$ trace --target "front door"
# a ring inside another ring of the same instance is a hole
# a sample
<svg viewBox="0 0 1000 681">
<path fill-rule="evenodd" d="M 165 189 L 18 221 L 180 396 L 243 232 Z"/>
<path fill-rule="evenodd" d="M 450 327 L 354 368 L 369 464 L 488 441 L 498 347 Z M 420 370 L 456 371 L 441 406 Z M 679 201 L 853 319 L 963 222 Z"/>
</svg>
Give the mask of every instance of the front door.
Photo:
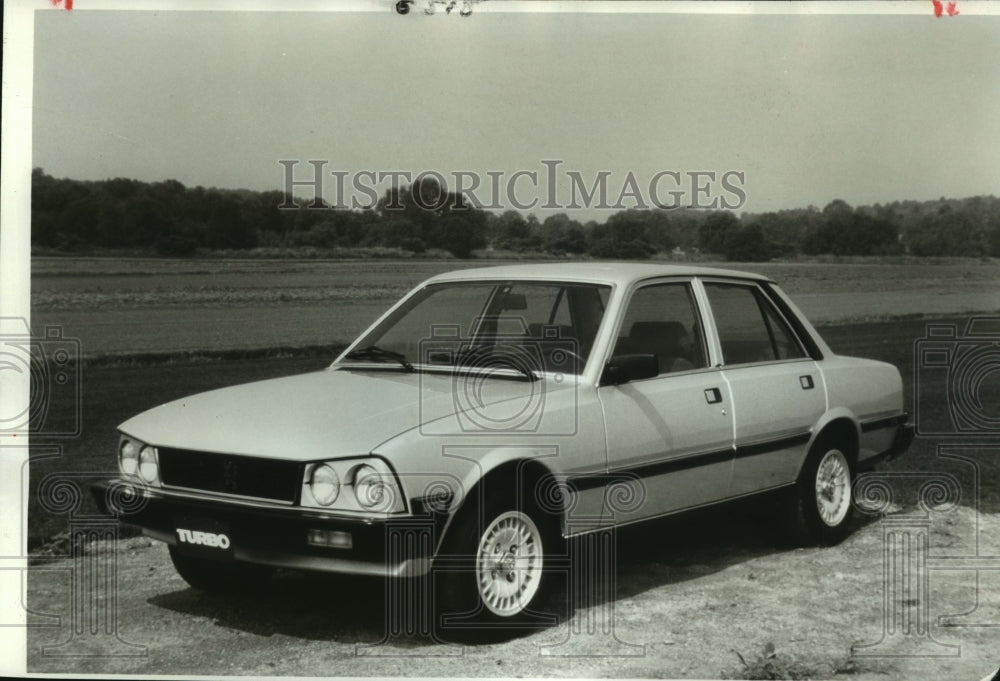
<svg viewBox="0 0 1000 681">
<path fill-rule="evenodd" d="M 607 440 L 609 480 L 606 489 L 605 513 L 608 523 L 622 524 L 720 500 L 726 496 L 733 462 L 733 415 L 730 391 L 720 369 L 708 366 L 703 333 L 690 280 L 670 280 L 642 286 L 634 291 L 625 309 L 613 355 L 653 354 L 659 365 L 658 376 L 619 385 L 603 385 L 597 390 L 603 410 Z"/>
</svg>

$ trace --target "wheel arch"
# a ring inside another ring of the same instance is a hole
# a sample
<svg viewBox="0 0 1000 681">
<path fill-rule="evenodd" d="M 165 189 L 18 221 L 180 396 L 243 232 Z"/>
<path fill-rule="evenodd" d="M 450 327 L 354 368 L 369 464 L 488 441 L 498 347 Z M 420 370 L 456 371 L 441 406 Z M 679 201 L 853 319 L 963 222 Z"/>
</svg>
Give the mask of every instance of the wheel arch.
<svg viewBox="0 0 1000 681">
<path fill-rule="evenodd" d="M 537 458 L 521 457 L 502 461 L 483 474 L 468 487 L 460 503 L 453 508 L 442 528 L 434 552 L 435 558 L 441 553 L 459 517 L 468 512 L 475 506 L 481 511 L 487 498 L 483 491 L 491 488 L 517 492 L 519 505 L 523 506 L 527 504 L 536 507 L 543 505 L 548 509 L 557 510 L 558 526 L 554 530 L 561 531 L 565 517 L 568 499 L 564 490 L 559 498 L 551 496 L 543 497 L 538 496 L 562 487 L 544 487 L 541 483 L 551 481 L 554 485 L 558 485 L 559 478 L 553 470 Z M 519 478 L 524 484 L 518 484 Z"/>
<path fill-rule="evenodd" d="M 847 448 L 844 452 L 852 466 L 856 466 L 860 450 L 860 427 L 856 419 L 845 410 L 839 413 L 830 414 L 816 427 L 815 434 L 810 443 L 807 454 L 811 454 L 820 443 L 833 440 L 843 444 Z M 801 468 L 805 466 L 805 458 Z"/>
</svg>

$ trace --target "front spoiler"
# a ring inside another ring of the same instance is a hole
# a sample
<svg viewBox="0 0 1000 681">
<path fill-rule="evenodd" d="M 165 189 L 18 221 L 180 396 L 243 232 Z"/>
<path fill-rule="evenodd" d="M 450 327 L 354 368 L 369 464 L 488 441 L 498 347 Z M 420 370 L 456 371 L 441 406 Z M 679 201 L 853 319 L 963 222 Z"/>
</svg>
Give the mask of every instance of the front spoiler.
<svg viewBox="0 0 1000 681">
<path fill-rule="evenodd" d="M 263 504 L 235 504 L 227 500 L 177 494 L 113 479 L 91 485 L 91 491 L 101 512 L 116 515 L 121 522 L 141 528 L 145 535 L 173 546 L 179 546 L 177 528 L 184 523 L 180 518 L 204 518 L 207 523 L 226 523 L 231 541 L 231 556 L 234 560 L 275 567 L 347 574 L 398 577 L 421 576 L 429 571 L 443 520 L 435 515 L 389 517 L 374 519 L 331 514 L 295 507 L 275 507 Z M 307 540 L 308 530 L 329 530 L 348 534 L 351 538 L 351 548 L 338 548 L 310 545 Z M 115 486 L 117 495 L 129 487 L 136 496 L 125 508 L 108 508 L 109 489 Z"/>
</svg>

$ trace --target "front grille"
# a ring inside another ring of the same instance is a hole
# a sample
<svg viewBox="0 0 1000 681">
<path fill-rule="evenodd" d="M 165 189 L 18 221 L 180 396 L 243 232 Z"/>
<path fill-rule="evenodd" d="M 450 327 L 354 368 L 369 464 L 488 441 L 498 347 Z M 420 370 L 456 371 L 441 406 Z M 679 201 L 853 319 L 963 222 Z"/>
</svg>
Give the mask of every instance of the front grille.
<svg viewBox="0 0 1000 681">
<path fill-rule="evenodd" d="M 164 485 L 211 492 L 293 503 L 302 481 L 302 464 L 297 462 L 166 448 L 158 448 L 161 477 Z"/>
</svg>

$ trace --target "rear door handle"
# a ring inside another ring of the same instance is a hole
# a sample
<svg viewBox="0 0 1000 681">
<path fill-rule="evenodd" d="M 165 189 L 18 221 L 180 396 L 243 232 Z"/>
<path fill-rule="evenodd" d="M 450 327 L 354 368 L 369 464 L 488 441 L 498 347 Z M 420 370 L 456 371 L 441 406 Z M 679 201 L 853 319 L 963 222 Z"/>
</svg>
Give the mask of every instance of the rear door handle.
<svg viewBox="0 0 1000 681">
<path fill-rule="evenodd" d="M 813 379 L 811 375 L 801 375 L 800 378 L 800 384 L 803 390 L 808 390 L 814 388 L 814 383 Z"/>
<path fill-rule="evenodd" d="M 704 393 L 706 399 L 709 404 L 714 404 L 718 403 L 722 401 L 721 393 L 719 389 L 712 387 L 714 388 L 705 389 Z"/>
</svg>

